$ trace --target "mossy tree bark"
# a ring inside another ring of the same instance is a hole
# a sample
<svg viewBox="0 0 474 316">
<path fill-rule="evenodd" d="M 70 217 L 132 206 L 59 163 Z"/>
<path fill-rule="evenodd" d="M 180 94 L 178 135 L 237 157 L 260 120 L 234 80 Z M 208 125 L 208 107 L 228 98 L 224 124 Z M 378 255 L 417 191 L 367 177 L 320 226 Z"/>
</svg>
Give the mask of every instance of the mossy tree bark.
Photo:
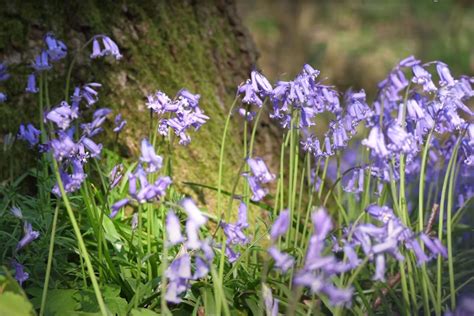
<svg viewBox="0 0 474 316">
<path fill-rule="evenodd" d="M 51 31 L 69 46 L 68 61 L 92 35 L 100 33 L 110 35 L 120 47 L 124 58 L 117 63 L 106 60 L 90 62 L 88 51 L 82 53 L 74 70 L 74 83 L 98 82 L 103 84 L 99 106 L 107 106 L 120 113 L 128 120 L 128 127 L 120 139 L 122 156 L 135 156 L 140 140 L 148 135 L 149 114 L 145 104 L 145 95 L 160 89 L 172 97 L 181 87 L 201 95 L 201 106 L 211 119 L 202 129 L 191 135 L 192 141 L 188 147 L 174 151 L 176 182 L 184 179 L 216 184 L 218 154 L 225 117 L 235 94 L 237 85 L 246 78 L 256 59 L 256 51 L 252 41 L 240 21 L 232 0 L 186 1 L 101 1 L 97 0 L 71 1 L 48 0 L 42 1 L 12 1 L 0 0 L 0 60 L 7 61 L 14 75 L 0 90 L 8 92 L 9 100 L 0 106 L 0 133 L 2 137 L 10 132 L 16 133 L 19 124 L 32 121 L 38 126 L 39 112 L 35 95 L 27 95 L 23 93 L 29 69 L 26 65 L 38 51 L 44 33 Z M 1 178 L 4 179 L 25 170 L 25 160 L 12 158 L 24 153 L 26 146 L 17 142 L 6 160 L 0 159 Z M 228 146 L 231 159 L 226 159 L 226 174 L 231 175 L 242 157 L 239 151 L 240 131 L 234 127 L 230 132 Z M 50 77 L 50 96 L 53 104 L 58 104 L 63 99 L 65 66 L 55 65 L 54 77 Z"/>
</svg>

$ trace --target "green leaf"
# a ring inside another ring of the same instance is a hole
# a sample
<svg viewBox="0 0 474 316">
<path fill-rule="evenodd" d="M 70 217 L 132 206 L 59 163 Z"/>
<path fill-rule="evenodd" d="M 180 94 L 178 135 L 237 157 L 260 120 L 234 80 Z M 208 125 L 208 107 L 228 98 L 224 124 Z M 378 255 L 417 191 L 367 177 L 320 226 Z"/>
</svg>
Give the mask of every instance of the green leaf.
<svg viewBox="0 0 474 316">
<path fill-rule="evenodd" d="M 33 315 L 35 314 L 33 308 L 32 304 L 23 296 L 12 292 L 6 292 L 0 295 L 0 309 L 1 315 L 16 316 L 22 316 Z"/>
<path fill-rule="evenodd" d="M 48 293 L 45 310 L 45 315 L 69 315 L 74 311 L 80 308 L 80 305 L 73 296 L 78 292 L 76 290 L 68 289 L 53 289 L 48 291 Z"/>
</svg>

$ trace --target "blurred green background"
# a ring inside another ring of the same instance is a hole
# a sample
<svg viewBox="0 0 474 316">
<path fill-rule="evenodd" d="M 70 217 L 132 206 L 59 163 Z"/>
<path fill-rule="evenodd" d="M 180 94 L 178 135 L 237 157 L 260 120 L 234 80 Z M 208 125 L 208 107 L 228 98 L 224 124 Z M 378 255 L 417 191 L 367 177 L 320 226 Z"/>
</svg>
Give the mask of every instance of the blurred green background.
<svg viewBox="0 0 474 316">
<path fill-rule="evenodd" d="M 340 90 L 352 87 L 356 89 L 364 87 L 370 96 L 376 92 L 376 85 L 398 61 L 412 54 L 423 61 L 440 60 L 449 64 L 454 75 L 474 75 L 474 0 L 388 0 L 384 1 L 370 0 L 311 1 L 269 0 L 253 1 L 249 0 L 237 1 L 244 24 L 249 28 L 260 53 L 258 67 L 271 79 L 289 79 L 299 72 L 303 63 L 309 63 L 322 72 L 321 77 L 328 77 L 328 82 L 337 85 Z"/>
</svg>

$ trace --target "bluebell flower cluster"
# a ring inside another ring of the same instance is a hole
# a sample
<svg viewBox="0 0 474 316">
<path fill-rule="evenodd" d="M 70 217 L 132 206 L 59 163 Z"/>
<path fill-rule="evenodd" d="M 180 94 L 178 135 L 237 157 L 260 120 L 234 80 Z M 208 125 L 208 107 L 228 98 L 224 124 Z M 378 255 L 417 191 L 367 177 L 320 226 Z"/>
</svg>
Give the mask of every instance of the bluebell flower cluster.
<svg viewBox="0 0 474 316">
<path fill-rule="evenodd" d="M 141 143 L 141 155 L 139 160 L 140 162 L 133 173 L 128 174 L 129 193 L 129 197 L 122 199 L 111 206 L 112 211 L 109 217 L 114 218 L 122 208 L 128 204 L 133 200 L 141 204 L 161 199 L 166 193 L 167 188 L 172 182 L 171 178 L 167 176 L 158 177 L 158 179 L 151 183 L 149 181 L 149 176 L 158 172 L 162 167 L 162 157 L 156 154 L 154 149 L 147 139 L 143 139 Z"/>
<path fill-rule="evenodd" d="M 365 255 L 371 260 L 375 261 L 375 273 L 372 279 L 384 281 L 386 268 L 387 255 L 394 258 L 399 261 L 404 260 L 401 249 L 405 249 L 414 254 L 417 259 L 418 264 L 422 264 L 440 255 L 447 258 L 447 253 L 446 249 L 442 244 L 439 239 L 431 237 L 424 233 L 416 234 L 402 223 L 400 219 L 396 217 L 392 210 L 386 206 L 371 205 L 367 208 L 367 212 L 373 219 L 382 224 L 379 226 L 369 223 L 360 224 L 346 229 L 345 238 L 340 239 L 345 248 L 348 247 L 353 248 L 360 247 Z M 421 246 L 420 239 L 428 250 L 427 254 Z"/>
<path fill-rule="evenodd" d="M 99 157 L 103 146 L 94 142 L 91 138 L 97 135 L 103 130 L 101 126 L 104 122 L 107 116 L 111 111 L 105 108 L 96 110 L 90 123 L 81 124 L 81 134 L 77 135 L 76 128 L 70 124 L 80 116 L 79 107 L 74 108 L 64 101 L 56 107 L 52 109 L 46 114 L 45 119 L 55 124 L 57 128 L 55 132 L 56 137 L 50 140 L 48 144 L 48 148 L 58 163 L 60 170 L 61 178 L 66 193 L 70 193 L 78 190 L 87 176 L 84 171 L 84 164 L 91 158 Z M 58 184 L 53 187 L 53 192 L 60 197 L 61 193 Z"/>
<path fill-rule="evenodd" d="M 221 222 L 221 226 L 223 230 L 226 237 L 226 254 L 229 262 L 233 263 L 240 257 L 240 253 L 233 249 L 239 245 L 243 246 L 249 243 L 250 239 L 245 235 L 244 230 L 249 226 L 247 216 L 247 206 L 242 200 L 238 208 L 238 220 L 234 223 L 227 223 L 224 221 Z"/>
<path fill-rule="evenodd" d="M 207 219 L 191 199 L 187 198 L 181 201 L 181 205 L 187 215 L 186 228 L 186 239 L 181 233 L 181 227 L 179 219 L 173 211 L 169 209 L 166 221 L 166 230 L 168 246 L 172 246 L 180 244 L 184 247 L 184 254 L 181 250 L 178 255 L 168 267 L 165 274 L 168 281 L 165 297 L 168 302 L 175 303 L 181 302 L 181 296 L 189 289 L 191 281 L 200 279 L 207 276 L 210 268 L 209 265 L 215 256 L 209 240 L 201 240 L 199 236 L 199 231 L 202 226 L 206 224 Z M 191 262 L 194 261 L 194 270 Z M 194 251 L 192 253 L 187 250 L 189 249 Z"/>
<path fill-rule="evenodd" d="M 18 207 L 14 206 L 11 210 L 12 215 L 18 219 L 23 221 L 23 230 L 24 234 L 17 244 L 15 249 L 15 253 L 16 253 L 23 249 L 28 245 L 39 237 L 40 233 L 32 229 L 32 224 L 23 218 L 22 210 Z M 29 278 L 29 274 L 24 270 L 24 266 L 17 261 L 16 259 L 12 259 L 11 264 L 15 271 L 15 279 L 19 282 L 20 286 Z"/>
<path fill-rule="evenodd" d="M 187 130 L 191 128 L 198 130 L 209 118 L 199 106 L 200 94 L 193 94 L 186 89 L 182 89 L 177 93 L 176 97 L 172 100 L 164 93 L 160 91 L 148 96 L 147 107 L 152 111 L 158 115 L 159 121 L 158 132 L 164 136 L 168 136 L 170 130 L 172 130 L 179 139 L 179 143 L 182 145 L 188 145 L 191 140 Z"/>
</svg>

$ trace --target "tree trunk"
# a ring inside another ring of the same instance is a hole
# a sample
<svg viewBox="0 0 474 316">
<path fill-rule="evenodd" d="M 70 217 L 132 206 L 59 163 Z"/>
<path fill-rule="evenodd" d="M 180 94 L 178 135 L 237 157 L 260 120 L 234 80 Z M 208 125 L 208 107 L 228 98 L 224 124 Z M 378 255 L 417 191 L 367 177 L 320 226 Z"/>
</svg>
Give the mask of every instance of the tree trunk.
<svg viewBox="0 0 474 316">
<path fill-rule="evenodd" d="M 149 117 L 145 96 L 160 89 L 172 97 L 183 87 L 201 95 L 200 106 L 211 119 L 199 131 L 191 133 L 192 141 L 188 147 L 179 148 L 173 153 L 176 183 L 184 179 L 215 185 L 220 140 L 226 115 L 234 97 L 237 85 L 245 79 L 256 60 L 256 52 L 253 42 L 242 25 L 232 0 L 193 1 L 78 1 L 47 0 L 43 1 L 12 1 L 0 0 L 0 60 L 7 61 L 13 77 L 0 87 L 0 91 L 7 92 L 9 100 L 0 106 L 0 133 L 2 137 L 10 132 L 16 133 L 20 123 L 33 122 L 38 127 L 39 113 L 36 95 L 24 95 L 29 62 L 38 51 L 44 34 L 50 30 L 68 46 L 68 64 L 79 49 L 91 36 L 101 33 L 108 35 L 116 41 L 124 57 L 119 62 L 103 61 L 91 61 L 89 48 L 81 53 L 73 73 L 74 82 L 71 86 L 91 82 L 102 83 L 99 106 L 105 106 L 113 109 L 115 114 L 120 112 L 129 123 L 119 141 L 121 155 L 136 157 L 140 140 L 148 135 Z M 33 164 L 11 157 L 23 157 L 27 147 L 16 142 L 10 154 L 10 159 L 0 159 L 1 179 L 18 174 Z M 63 99 L 65 66 L 57 65 L 51 74 L 49 86 L 52 104 L 57 104 Z M 236 148 L 240 148 L 239 130 L 235 128 L 230 131 L 228 146 L 232 160 L 226 160 L 226 174 L 232 174 L 243 155 Z"/>
</svg>

